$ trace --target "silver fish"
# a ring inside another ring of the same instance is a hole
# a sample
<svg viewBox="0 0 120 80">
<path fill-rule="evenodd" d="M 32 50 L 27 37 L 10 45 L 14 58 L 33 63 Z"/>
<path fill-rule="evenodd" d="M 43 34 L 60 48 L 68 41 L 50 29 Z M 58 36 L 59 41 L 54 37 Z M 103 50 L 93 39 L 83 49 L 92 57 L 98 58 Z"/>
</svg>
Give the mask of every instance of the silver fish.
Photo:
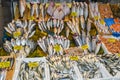
<svg viewBox="0 0 120 80">
<path fill-rule="evenodd" d="M 19 3 L 20 16 L 23 17 L 26 5 L 26 1 L 25 0 L 21 0 L 19 1 L 20 5 Z"/>
<path fill-rule="evenodd" d="M 96 37 L 93 37 L 92 40 L 92 50 L 95 51 L 96 45 Z"/>
<path fill-rule="evenodd" d="M 88 46 L 88 49 L 91 53 L 92 51 L 92 43 L 90 39 L 88 38 L 90 37 L 86 37 L 86 42 Z"/>
<path fill-rule="evenodd" d="M 87 20 L 88 16 L 88 5 L 85 1 L 84 4 L 84 14 L 85 22 Z"/>
<path fill-rule="evenodd" d="M 96 55 L 99 51 L 101 46 L 101 42 L 97 42 L 96 49 L 95 48 L 95 53 Z"/>
</svg>

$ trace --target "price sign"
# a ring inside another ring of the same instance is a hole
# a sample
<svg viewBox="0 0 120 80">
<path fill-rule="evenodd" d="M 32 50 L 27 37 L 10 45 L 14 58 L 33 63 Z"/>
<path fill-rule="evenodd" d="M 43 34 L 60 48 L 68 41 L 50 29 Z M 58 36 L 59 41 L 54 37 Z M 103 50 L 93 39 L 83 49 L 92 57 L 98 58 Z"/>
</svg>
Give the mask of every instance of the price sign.
<svg viewBox="0 0 120 80">
<path fill-rule="evenodd" d="M 39 63 L 37 62 L 31 62 L 27 64 L 29 65 L 28 66 L 32 68 L 34 67 L 38 67 L 39 65 Z"/>
</svg>

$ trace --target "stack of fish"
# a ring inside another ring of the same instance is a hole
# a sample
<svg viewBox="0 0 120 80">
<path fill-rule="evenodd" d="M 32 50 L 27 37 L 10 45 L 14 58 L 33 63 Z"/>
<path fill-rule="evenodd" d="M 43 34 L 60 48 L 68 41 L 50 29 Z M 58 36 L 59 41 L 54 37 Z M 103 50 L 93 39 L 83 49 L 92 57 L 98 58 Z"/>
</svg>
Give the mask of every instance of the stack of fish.
<svg viewBox="0 0 120 80">
<path fill-rule="evenodd" d="M 4 27 L 5 29 L 12 37 L 17 38 L 21 37 L 21 36 L 25 38 L 26 39 L 27 39 L 33 36 L 35 32 L 34 28 L 35 30 L 35 25 L 36 25 L 34 21 L 32 20 L 27 20 L 29 21 L 25 20 L 21 20 L 17 19 L 19 20 L 14 20 L 10 23 L 6 26 L 8 27 Z"/>
<path fill-rule="evenodd" d="M 35 66 L 36 65 L 30 64 L 28 63 L 30 62 L 22 62 L 20 68 L 19 74 L 18 75 L 17 80 L 45 80 L 45 67 L 44 69 L 45 63 L 41 61 L 35 61 L 37 62 L 33 62 L 39 64 Z"/>
<path fill-rule="evenodd" d="M 120 57 L 116 56 L 118 55 L 112 54 L 107 54 L 100 56 L 101 59 L 100 60 L 101 64 L 102 62 L 106 68 L 111 75 L 114 76 L 118 75 L 119 77 L 120 71 Z"/>
<path fill-rule="evenodd" d="M 82 57 L 77 61 L 77 65 L 79 69 L 79 70 L 83 76 L 83 77 L 85 80 L 90 79 L 95 79 L 102 78 L 103 77 L 101 72 L 99 68 L 96 64 L 97 62 L 98 64 L 98 60 L 96 56 L 91 54 L 87 55 L 86 55 Z"/>
<path fill-rule="evenodd" d="M 25 39 L 22 37 L 23 38 L 11 39 L 11 41 L 6 40 L 4 44 L 3 45 L 4 49 L 8 52 L 12 54 L 14 54 L 19 53 L 17 54 L 20 58 L 20 56 L 25 57 L 28 55 L 29 55 L 30 52 L 34 51 L 34 50 L 36 47 L 36 45 L 33 41 Z"/>
<path fill-rule="evenodd" d="M 64 49 L 68 49 L 70 45 L 70 40 L 65 37 L 61 36 L 54 36 L 48 35 L 48 37 L 43 36 L 45 37 L 41 38 L 39 38 L 38 43 L 38 44 L 45 53 L 49 52 L 48 53 L 48 55 L 57 55 L 55 54 L 59 55 L 63 55 L 63 51 Z"/>
<path fill-rule="evenodd" d="M 46 31 L 51 29 L 54 28 L 54 34 L 57 35 L 55 34 L 59 35 L 59 33 L 63 30 L 64 26 L 64 24 L 63 20 L 53 19 L 48 19 L 48 21 L 42 21 L 38 23 L 39 29 L 42 31 Z"/>
<path fill-rule="evenodd" d="M 91 25 L 92 22 L 89 18 L 88 21 L 87 25 L 85 29 L 87 29 L 87 32 L 84 31 L 84 29 L 83 27 L 81 31 L 79 28 L 79 22 L 77 21 L 77 17 L 75 21 L 75 19 L 72 19 L 72 21 L 68 21 L 67 24 L 68 26 L 71 30 L 73 34 L 73 38 L 75 41 L 76 45 L 81 47 L 83 45 L 87 44 L 88 46 L 88 48 L 89 52 L 93 52 L 98 53 L 99 50 L 101 45 L 101 42 L 97 40 L 96 34 L 94 31 L 95 35 L 91 35 L 90 32 L 91 28 L 92 30 Z M 67 31 L 66 32 L 67 34 Z"/>
<path fill-rule="evenodd" d="M 80 18 L 81 24 L 85 22 L 86 20 L 87 22 L 88 16 L 88 4 L 85 2 L 75 2 L 73 1 L 71 8 L 71 16 L 81 17 Z"/>
<path fill-rule="evenodd" d="M 73 67 L 73 63 L 71 62 L 70 61 L 69 57 L 63 56 L 51 56 L 53 57 L 49 57 L 47 58 L 49 66 L 50 66 L 50 80 L 78 80 L 78 78 L 75 72 Z"/>
<path fill-rule="evenodd" d="M 45 19 L 47 16 L 47 14 L 51 16 L 53 18 L 62 20 L 60 19 L 62 19 L 67 15 L 70 13 L 70 9 L 67 5 L 66 2 L 63 2 L 62 5 L 61 5 L 57 7 L 56 6 L 54 2 L 49 2 L 51 3 L 47 6 L 49 7 L 47 7 L 46 3 L 35 2 L 27 3 L 23 0 L 20 0 L 19 11 L 20 9 L 19 13 L 20 11 L 20 16 L 23 17 L 24 17 L 25 13 L 24 15 L 26 8 L 27 6 L 28 8 L 27 4 L 31 5 L 30 6 L 29 10 L 30 8 L 30 14 L 29 12 L 30 16 L 32 16 L 37 15 L 34 17 L 40 20 L 45 20 Z"/>
<path fill-rule="evenodd" d="M 14 62 L 14 58 L 3 58 L 5 59 L 1 58 L 0 57 L 0 80 L 6 80 L 7 73 L 7 69 L 13 69 Z M 5 64 L 1 64 L 1 63 L 5 63 L 3 62 L 8 63 L 6 65 L 8 66 L 5 66 Z"/>
<path fill-rule="evenodd" d="M 96 26 L 100 33 L 109 34 L 110 34 L 110 32 L 103 19 L 101 18 L 100 13 L 98 9 L 98 3 L 92 3 L 91 1 L 90 6 L 90 10 L 92 18 L 94 18 L 94 22 Z"/>
<path fill-rule="evenodd" d="M 57 7 L 56 6 L 54 2 L 50 2 L 50 3 L 47 9 L 47 13 L 52 17 L 56 19 L 62 20 L 64 17 L 70 13 L 70 9 L 66 3 L 66 2 L 61 3 L 61 5 Z"/>
<path fill-rule="evenodd" d="M 32 16 L 36 15 L 36 18 L 42 17 L 45 18 L 46 12 L 46 3 L 44 4 L 40 4 L 39 2 L 35 2 L 27 3 L 26 2 L 25 0 L 20 0 L 19 3 L 20 3 L 19 6 L 20 17 L 24 17 L 25 15 L 26 8 L 27 9 L 29 9 L 30 13 L 28 13 L 27 16 L 30 14 L 30 16 Z M 28 3 L 30 5 L 30 7 L 28 7 Z"/>
</svg>

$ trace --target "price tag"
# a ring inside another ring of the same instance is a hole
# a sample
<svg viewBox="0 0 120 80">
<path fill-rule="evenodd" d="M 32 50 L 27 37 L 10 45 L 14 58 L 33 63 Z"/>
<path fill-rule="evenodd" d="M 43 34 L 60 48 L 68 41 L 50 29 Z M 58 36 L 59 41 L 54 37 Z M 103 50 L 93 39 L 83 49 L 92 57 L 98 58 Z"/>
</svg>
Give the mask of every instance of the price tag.
<svg viewBox="0 0 120 80">
<path fill-rule="evenodd" d="M 69 3 L 67 4 L 70 9 L 72 5 Z"/>
<path fill-rule="evenodd" d="M 16 50 L 20 50 L 24 47 L 20 46 L 14 46 L 14 49 Z"/>
<path fill-rule="evenodd" d="M 71 32 L 71 34 L 74 34 L 74 32 Z"/>
<path fill-rule="evenodd" d="M 59 52 L 61 49 L 60 45 L 56 44 L 55 46 L 54 44 L 54 48 L 56 52 Z"/>
<path fill-rule="evenodd" d="M 33 15 L 32 17 L 31 15 L 30 20 L 34 20 L 35 19 Z"/>
<path fill-rule="evenodd" d="M 88 49 L 88 45 L 86 44 L 84 45 L 83 45 L 80 47 L 84 50 Z"/>
<path fill-rule="evenodd" d="M 103 26 L 105 24 L 104 20 L 100 20 L 100 22 Z"/>
<path fill-rule="evenodd" d="M 29 65 L 28 66 L 32 68 L 34 67 L 38 67 L 39 65 L 39 63 L 37 62 L 31 62 L 27 64 Z"/>
<path fill-rule="evenodd" d="M 111 42 L 115 42 L 117 40 L 113 38 L 109 38 L 108 41 Z"/>
<path fill-rule="evenodd" d="M 77 56 L 70 56 L 70 60 L 78 61 L 79 59 L 79 57 Z"/>
<path fill-rule="evenodd" d="M 48 34 L 45 32 L 41 31 L 41 35 L 42 34 L 46 36 Z"/>
<path fill-rule="evenodd" d="M 120 53 L 116 54 L 119 56 L 117 57 L 120 57 Z"/>
<path fill-rule="evenodd" d="M 18 32 L 14 32 L 13 35 L 14 38 L 16 38 L 20 36 L 21 34 L 21 32 L 19 30 Z"/>
<path fill-rule="evenodd" d="M 26 5 L 30 10 L 30 4 L 26 4 Z"/>
<path fill-rule="evenodd" d="M 99 16 L 94 16 L 94 19 L 97 20 L 99 19 Z"/>
<path fill-rule="evenodd" d="M 10 67 L 10 61 L 6 61 L 8 62 L 0 62 L 0 68 L 6 68 Z"/>
<path fill-rule="evenodd" d="M 71 15 L 72 16 L 77 16 L 77 13 L 76 12 L 72 12 Z"/>
</svg>

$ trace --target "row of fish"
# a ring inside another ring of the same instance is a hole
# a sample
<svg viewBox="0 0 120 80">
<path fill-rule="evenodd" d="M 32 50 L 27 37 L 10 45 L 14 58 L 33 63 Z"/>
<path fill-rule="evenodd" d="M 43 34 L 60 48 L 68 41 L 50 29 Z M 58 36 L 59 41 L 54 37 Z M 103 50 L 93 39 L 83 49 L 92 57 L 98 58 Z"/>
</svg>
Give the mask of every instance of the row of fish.
<svg viewBox="0 0 120 80">
<path fill-rule="evenodd" d="M 47 58 L 49 66 L 50 66 L 50 74 L 51 72 L 50 76 L 51 78 L 50 80 L 68 79 L 73 80 L 78 80 L 78 76 L 75 75 L 80 73 L 75 73 L 75 70 L 74 70 L 72 65 L 74 64 L 74 66 L 75 66 L 74 62 L 78 63 L 77 64 L 77 66 L 81 74 L 81 75 L 79 75 L 80 77 L 82 74 L 83 80 L 92 79 L 96 79 L 108 77 L 108 76 L 107 75 L 109 74 L 105 74 L 104 74 L 103 70 L 105 69 L 108 73 L 110 73 L 110 76 L 109 77 L 112 77 L 117 75 L 118 74 L 119 76 L 120 70 L 119 72 L 120 66 L 119 68 L 120 64 L 119 62 L 120 58 L 116 55 L 110 54 L 103 55 L 101 56 L 97 56 L 93 54 L 86 54 L 88 55 L 78 56 L 77 55 L 78 59 L 76 61 L 72 61 L 70 57 L 68 56 L 54 56 Z M 102 64 L 104 65 L 101 65 Z"/>
<path fill-rule="evenodd" d="M 85 80 L 90 79 L 96 79 L 103 78 L 103 74 L 101 73 L 100 69 L 97 64 L 98 62 L 98 58 L 97 60 L 96 56 L 91 54 L 92 55 L 86 55 L 81 58 L 77 61 L 77 65 L 79 69 L 79 71 L 80 71 L 82 75 Z"/>
<path fill-rule="evenodd" d="M 57 56 L 52 56 L 48 58 L 47 58 L 50 70 L 50 80 L 79 80 L 77 75 L 76 74 L 76 73 L 73 66 L 74 66 L 72 62 L 71 64 L 69 57 Z"/>
<path fill-rule="evenodd" d="M 95 22 L 94 22 L 100 33 L 109 34 L 110 34 L 110 32 L 107 26 L 106 25 L 106 24 L 102 18 L 101 19 L 100 13 L 98 9 L 98 3 L 90 3 L 89 7 L 90 5 L 90 10 L 92 18 L 94 18 Z"/>
<path fill-rule="evenodd" d="M 28 4 L 30 5 L 30 12 L 31 16 L 35 16 L 33 15 L 35 14 L 37 18 L 42 17 L 44 20 L 48 13 L 52 18 L 59 19 L 61 19 L 59 20 L 63 19 L 63 18 L 71 13 L 75 13 L 76 14 L 72 16 L 76 16 L 79 17 L 83 16 L 85 18 L 85 22 L 87 20 L 88 16 L 88 10 L 89 12 L 88 8 L 88 4 L 85 2 L 75 2 L 73 1 L 71 5 L 71 7 L 66 4 L 68 3 L 64 2 L 60 4 L 62 5 L 56 6 L 57 5 L 53 2 L 50 2 L 48 6 L 47 7 L 47 3 L 40 4 L 42 3 L 36 2 L 27 3 L 23 0 L 20 0 L 19 8 L 20 16 L 23 17 L 24 15 L 24 13 Z"/>
<path fill-rule="evenodd" d="M 23 38 L 11 39 L 11 41 L 6 40 L 4 44 L 3 43 L 3 48 L 8 52 L 12 54 L 12 53 L 17 54 L 15 53 L 19 53 L 19 56 L 25 56 L 29 55 L 30 52 L 34 51 L 34 50 L 36 47 L 36 45 L 33 41 L 25 39 L 22 37 Z"/>
<path fill-rule="evenodd" d="M 119 77 L 120 69 L 120 59 L 117 55 L 113 54 L 108 54 L 110 55 L 107 54 L 105 54 L 103 55 L 100 56 L 100 59 L 101 57 L 100 62 L 103 63 L 106 68 L 111 75 L 112 76 L 117 76 L 118 75 Z"/>
<path fill-rule="evenodd" d="M 18 38 L 22 36 L 23 37 L 27 39 L 31 37 L 35 34 L 35 27 L 36 23 L 32 20 L 27 20 L 29 21 L 25 20 L 21 20 L 17 19 L 18 20 L 13 20 L 12 22 L 7 25 L 8 26 L 3 28 L 9 33 L 9 34 L 15 38 Z"/>
<path fill-rule="evenodd" d="M 64 21 L 63 20 L 53 19 L 48 19 L 48 21 L 42 21 L 38 23 L 39 29 L 42 31 L 44 31 L 51 30 L 53 27 L 54 31 L 55 36 L 56 34 L 59 35 L 59 33 L 63 30 L 64 26 Z"/>
<path fill-rule="evenodd" d="M 88 6 L 89 5 L 85 2 L 74 2 L 73 0 L 71 7 L 71 12 L 75 12 L 77 17 L 81 17 L 79 18 L 84 17 L 85 21 L 87 21 L 89 13 Z"/>
<path fill-rule="evenodd" d="M 49 72 L 46 73 L 50 75 L 49 78 L 51 78 L 46 80 L 64 80 L 62 79 L 69 80 L 79 80 L 79 75 L 84 80 L 92 79 L 107 78 L 109 74 L 109 77 L 114 77 L 118 75 L 119 75 L 120 71 L 120 62 L 119 64 L 120 58 L 116 55 L 112 54 L 98 55 L 98 56 L 91 53 L 91 54 L 84 55 L 78 56 L 74 56 L 74 59 L 70 58 L 73 57 L 69 55 L 65 56 L 50 56 L 45 59 L 48 61 L 44 63 L 47 63 L 49 66 Z M 40 80 L 44 80 L 46 74 L 45 73 L 45 64 L 41 61 L 35 61 L 35 63 L 39 63 L 39 65 L 35 67 L 30 67 L 28 62 L 23 61 L 21 64 L 20 69 L 18 76 L 18 79 L 23 80 L 23 77 L 26 80 L 30 79 Z M 76 69 L 77 69 L 79 73 L 76 73 Z M 104 72 L 102 71 L 107 71 L 107 73 Z M 37 79 L 36 79 L 35 78 L 39 78 Z M 75 59 L 76 58 L 78 59 Z M 76 67 L 78 68 L 75 68 Z"/>
<path fill-rule="evenodd" d="M 41 61 L 40 61 L 33 62 L 39 64 L 35 66 L 33 64 L 31 67 L 29 63 L 33 63 L 31 62 L 24 62 L 24 60 L 21 64 L 19 73 L 17 77 L 17 80 L 45 80 L 45 63 Z"/>
<path fill-rule="evenodd" d="M 53 36 L 49 35 L 46 37 L 45 35 L 43 38 L 39 38 L 38 42 L 37 40 L 38 44 L 45 53 L 48 52 L 49 55 L 55 55 L 55 54 L 59 55 L 63 55 L 63 51 L 64 49 L 68 49 L 70 46 L 70 40 L 65 37 L 61 36 Z"/>
</svg>

